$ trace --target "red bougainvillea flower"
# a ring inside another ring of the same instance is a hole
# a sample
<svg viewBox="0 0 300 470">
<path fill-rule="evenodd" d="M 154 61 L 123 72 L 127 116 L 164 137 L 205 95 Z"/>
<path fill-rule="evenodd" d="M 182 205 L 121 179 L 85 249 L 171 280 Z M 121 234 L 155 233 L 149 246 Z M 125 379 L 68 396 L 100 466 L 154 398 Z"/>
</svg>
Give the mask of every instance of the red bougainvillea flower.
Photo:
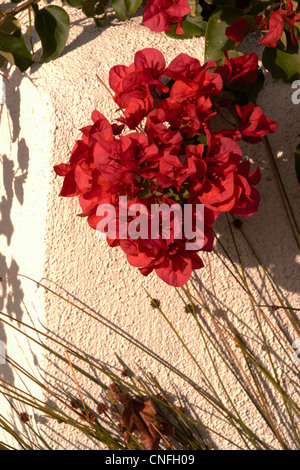
<svg viewBox="0 0 300 470">
<path fill-rule="evenodd" d="M 271 13 L 269 21 L 268 32 L 265 37 L 260 40 L 259 43 L 268 47 L 276 48 L 277 44 L 277 41 L 280 40 L 284 31 L 284 25 L 287 24 L 290 30 L 292 44 L 295 46 L 298 44 L 295 34 L 295 23 L 300 22 L 300 12 L 296 15 L 293 4 L 291 0 L 287 0 L 285 9 L 281 8 Z"/>
<path fill-rule="evenodd" d="M 261 178 L 261 174 L 259 168 L 257 168 L 249 175 L 250 167 L 250 161 L 244 161 L 238 165 L 238 171 L 234 174 L 235 182 L 235 199 L 236 201 L 234 206 L 231 210 L 231 212 L 239 216 L 247 217 L 251 216 L 257 212 L 260 201 L 260 195 L 258 191 L 254 187 L 259 183 Z"/>
<path fill-rule="evenodd" d="M 119 140 L 115 140 L 112 142 L 96 142 L 94 149 L 94 163 L 96 168 L 106 181 L 110 182 L 112 186 L 122 184 L 123 187 L 128 187 L 130 191 L 135 185 L 135 179 L 136 175 L 149 179 L 153 178 L 156 174 L 155 170 L 159 156 L 159 152 L 157 146 L 149 141 L 149 139 L 143 134 L 136 132 L 125 136 L 121 136 Z"/>
<path fill-rule="evenodd" d="M 231 24 L 231 25 L 227 27 L 225 33 L 228 38 L 238 43 L 240 43 L 244 40 L 247 35 L 249 31 L 249 26 L 248 21 L 244 18 L 240 18 L 236 20 Z"/>
<path fill-rule="evenodd" d="M 182 27 L 182 22 L 185 16 L 187 16 L 191 11 L 189 6 L 187 0 L 149 0 L 144 10 L 143 17 L 143 24 L 153 31 L 158 32 L 169 31 L 171 28 L 171 22 L 177 24 L 175 31 L 180 35 L 184 34 L 184 31 Z"/>
<path fill-rule="evenodd" d="M 259 41 L 259 44 L 269 47 L 276 48 L 278 42 L 281 38 L 284 31 L 284 24 L 288 25 L 290 30 L 292 45 L 297 46 L 297 41 L 295 33 L 295 27 L 297 22 L 300 22 L 300 12 L 296 14 L 292 0 L 285 0 L 287 1 L 278 3 L 277 9 L 271 13 L 269 20 L 266 19 L 264 15 L 260 14 L 255 19 L 254 24 L 251 28 L 246 18 L 240 18 L 234 21 L 231 25 L 227 27 L 225 33 L 227 37 L 236 42 L 239 43 L 243 41 L 250 31 L 255 30 L 268 30 L 267 34 Z"/>
<path fill-rule="evenodd" d="M 223 94 L 227 93 L 229 83 L 232 94 L 236 83 L 240 94 L 241 85 L 254 83 L 257 77 L 258 60 L 254 53 L 231 59 L 225 53 L 225 64 L 216 68 L 216 63 L 211 61 L 203 65 L 195 58 L 180 53 L 167 67 L 163 55 L 156 49 L 144 49 L 136 54 L 132 65 L 117 65 L 111 69 L 109 79 L 116 103 L 126 116 L 119 116 L 118 123 L 110 123 L 98 110 L 92 113 L 92 125 L 82 128 L 82 137 L 75 143 L 69 162 L 55 166 L 55 172 L 64 179 L 60 195 L 66 197 L 78 197 L 81 210 L 80 217 L 86 217 L 90 227 L 105 234 L 109 247 L 120 247 L 126 255 L 128 262 L 145 276 L 155 272 L 160 279 L 173 286 L 182 287 L 191 277 L 193 270 L 203 268 L 202 251 L 212 251 L 214 239 L 212 226 L 223 211 L 246 217 L 253 215 L 258 209 L 260 197 L 255 187 L 259 182 L 260 174 L 258 168 L 250 173 L 250 163 L 243 160 L 242 151 L 237 142 L 241 138 L 252 143 L 260 141 L 263 136 L 276 130 L 277 124 L 264 116 L 261 109 L 253 104 L 229 106 Z M 223 112 L 231 111 L 237 122 L 225 121 L 225 128 L 217 131 L 215 117 L 223 118 Z M 167 211 L 158 216 L 156 232 L 152 233 L 152 223 L 161 207 L 166 207 Z M 176 210 L 182 212 L 182 218 L 178 220 L 174 217 Z M 111 230 L 110 222 L 115 223 L 115 230 Z M 199 206 L 203 208 L 203 212 L 198 211 Z"/>
<path fill-rule="evenodd" d="M 216 63 L 213 61 L 209 61 L 202 66 L 198 59 L 192 57 L 185 53 L 181 53 L 170 63 L 165 72 L 165 76 L 166 75 L 175 81 L 183 81 L 186 83 L 201 83 L 205 86 L 211 77 L 210 73 L 208 71 L 216 66 Z M 212 78 L 217 78 L 215 74 Z"/>
<path fill-rule="evenodd" d="M 245 141 L 251 143 L 257 143 L 261 141 L 261 138 L 269 133 L 273 133 L 277 130 L 278 124 L 264 116 L 262 110 L 258 107 L 251 103 L 247 105 L 242 107 L 236 104 L 236 111 L 238 115 L 242 122 L 238 125 L 238 129 L 241 133 Z"/>
<path fill-rule="evenodd" d="M 171 245 L 163 240 L 159 240 L 156 244 L 152 243 L 153 247 L 145 248 L 145 252 L 141 252 L 142 247 L 136 242 L 127 246 L 123 244 L 120 245 L 124 252 L 128 249 L 127 260 L 132 266 L 140 268 L 141 274 L 148 275 L 154 270 L 161 279 L 172 286 L 179 287 L 183 286 L 190 278 L 193 270 L 202 268 L 204 266 L 202 261 L 196 252 L 187 252 L 184 248 L 184 241 L 174 241 Z"/>
<path fill-rule="evenodd" d="M 224 83 L 228 85 L 234 81 L 237 80 L 244 84 L 251 84 L 256 82 L 258 75 L 257 69 L 258 67 L 258 58 L 255 53 L 251 53 L 243 55 L 242 56 L 229 59 L 227 50 L 224 52 L 225 58 L 224 65 L 217 67 L 216 72 L 220 74 L 222 78 Z"/>
<path fill-rule="evenodd" d="M 92 115 L 92 119 L 95 125 L 86 127 L 81 130 L 83 134 L 82 139 L 76 142 L 72 152 L 69 164 L 61 164 L 54 167 L 57 174 L 64 177 L 64 183 L 59 196 L 69 197 L 73 197 L 84 193 L 92 187 L 92 182 L 95 175 L 95 166 L 92 158 L 90 154 L 90 149 L 97 141 L 110 142 L 114 139 L 111 125 L 103 115 L 97 111 L 94 111 Z"/>
<path fill-rule="evenodd" d="M 267 30 L 268 26 L 268 23 L 266 19 L 263 15 L 258 15 L 255 20 L 255 27 L 258 29 L 263 30 Z"/>
<path fill-rule="evenodd" d="M 235 203 L 234 184 L 234 174 L 237 170 L 237 166 L 243 156 L 239 145 L 232 140 L 226 137 L 216 137 L 211 140 L 209 138 L 205 156 L 203 146 L 199 145 L 197 147 L 189 146 L 187 149 L 187 154 L 192 156 L 195 161 L 200 160 L 204 166 L 201 169 L 204 174 L 200 181 L 199 177 L 200 171 L 197 172 L 198 181 L 201 182 L 200 186 L 197 186 L 196 197 L 199 203 L 204 205 L 211 210 L 219 212 L 229 212 Z"/>
<path fill-rule="evenodd" d="M 121 65 L 114 66 L 110 71 L 109 78 L 109 82 L 110 86 L 115 93 L 115 100 L 118 105 L 125 110 L 125 119 L 121 119 L 130 129 L 134 129 L 142 120 L 153 107 L 153 98 L 152 91 L 157 89 L 162 92 L 169 90 L 161 83 L 160 79 L 165 69 L 165 60 L 161 52 L 155 49 L 145 49 L 136 53 L 134 63 L 128 67 Z"/>
</svg>

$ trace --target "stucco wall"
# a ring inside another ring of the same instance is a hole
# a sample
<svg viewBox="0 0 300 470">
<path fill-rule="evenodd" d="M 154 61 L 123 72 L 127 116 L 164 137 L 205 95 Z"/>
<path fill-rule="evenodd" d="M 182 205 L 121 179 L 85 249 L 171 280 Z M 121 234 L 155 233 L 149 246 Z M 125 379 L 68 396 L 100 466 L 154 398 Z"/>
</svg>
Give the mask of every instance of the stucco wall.
<svg viewBox="0 0 300 470">
<path fill-rule="evenodd" d="M 203 39 L 176 41 L 142 27 L 139 14 L 125 23 L 110 16 L 105 26 L 100 29 L 78 12 L 71 11 L 71 32 L 66 49 L 60 58 L 44 66 L 34 66 L 31 71 L 23 75 L 12 67 L 7 88 L 7 104 L 1 111 L 2 198 L 1 205 L 1 277 L 19 272 L 38 280 L 43 279 L 59 293 L 85 306 L 90 311 L 133 337 L 195 381 L 206 387 L 199 371 L 161 315 L 152 309 L 144 288 L 161 301 L 162 307 L 215 384 L 216 378 L 195 323 L 185 312 L 173 290 L 153 275 L 146 278 L 127 263 L 123 251 L 112 249 L 89 228 L 85 220 L 75 216 L 79 211 L 78 201 L 58 198 L 62 181 L 52 171 L 53 165 L 68 161 L 74 141 L 80 136 L 79 128 L 90 123 L 91 112 L 96 108 L 109 118 L 113 117 L 116 107 L 110 96 L 97 80 L 96 73 L 107 84 L 109 70 L 113 65 L 131 63 L 137 50 L 152 46 L 161 50 L 169 61 L 181 52 L 186 52 L 203 61 Z M 189 390 L 183 382 L 160 365 L 137 350 L 127 341 L 48 293 L 39 290 L 27 281 L 15 279 L 5 288 L 1 299 L 2 309 L 24 321 L 31 321 L 48 329 L 82 351 L 113 366 L 117 366 L 116 353 L 138 373 L 138 365 L 157 376 L 167 392 L 173 393 L 173 384 L 177 385 L 190 409 L 221 431 L 222 423 L 217 421 L 193 390 Z M 262 202 L 258 213 L 243 224 L 288 304 L 299 307 L 299 259 L 276 188 L 263 144 L 254 146 L 243 145 L 244 153 L 262 168 L 262 181 L 259 188 L 262 195 Z M 291 86 L 273 80 L 267 75 L 267 84 L 257 101 L 269 118 L 279 122 L 278 132 L 270 137 L 271 146 L 279 151 L 277 156 L 280 169 L 295 211 L 299 217 L 299 188 L 296 181 L 292 157 L 300 126 L 300 108 L 291 103 Z M 249 300 L 215 255 L 211 254 L 212 276 L 218 300 L 214 300 L 211 280 L 207 266 L 193 278 L 201 284 L 201 291 L 207 302 L 213 303 L 216 316 L 225 305 L 230 306 L 229 319 L 244 332 L 264 360 L 266 353 L 257 339 L 259 333 L 253 329 L 253 314 Z M 273 302 L 264 274 L 258 269 L 245 244 L 241 243 L 241 250 L 259 301 L 265 305 Z M 59 446 L 70 448 L 76 443 L 82 448 L 93 448 L 93 444 L 70 432 L 68 428 L 47 424 L 47 433 Z M 46 361 L 38 354 L 36 360 L 31 352 L 26 354 L 32 367 L 39 362 L 46 374 L 59 384 L 74 386 L 68 366 L 63 370 L 54 363 Z M 256 413 L 245 405 L 244 393 L 235 387 L 220 363 L 220 373 L 227 381 L 228 390 L 249 424 L 255 428 Z M 223 242 L 232 247 L 225 218 L 220 218 L 216 226 Z M 16 345 L 6 328 L 0 327 L 0 339 L 7 341 L 8 353 L 16 354 Z M 279 360 L 277 367 L 280 377 L 289 365 L 280 350 L 275 350 Z M 101 390 L 83 381 L 82 388 L 100 398 Z M 10 367 L 0 366 L 1 376 L 12 378 Z M 273 442 L 268 429 L 261 427 L 256 432 Z M 202 311 L 204 321 L 210 322 Z"/>
</svg>

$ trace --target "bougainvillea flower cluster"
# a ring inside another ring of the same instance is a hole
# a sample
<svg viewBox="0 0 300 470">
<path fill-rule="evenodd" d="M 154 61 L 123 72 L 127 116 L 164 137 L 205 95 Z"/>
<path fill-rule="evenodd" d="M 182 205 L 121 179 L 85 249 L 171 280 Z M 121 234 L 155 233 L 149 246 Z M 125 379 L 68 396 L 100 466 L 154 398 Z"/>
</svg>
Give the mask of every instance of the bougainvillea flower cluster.
<svg viewBox="0 0 300 470">
<path fill-rule="evenodd" d="M 226 36 L 238 43 L 242 42 L 249 32 L 256 29 L 257 30 L 267 31 L 264 37 L 258 41 L 258 43 L 267 47 L 277 48 L 277 43 L 282 37 L 285 26 L 287 26 L 291 37 L 291 42 L 295 47 L 298 43 L 296 37 L 297 25 L 300 21 L 300 12 L 296 13 L 295 8 L 291 0 L 287 0 L 278 3 L 277 8 L 270 15 L 268 21 L 265 16 L 261 14 L 256 17 L 254 25 L 251 26 L 246 18 L 240 18 L 234 21 L 226 30 Z"/>
<path fill-rule="evenodd" d="M 236 7 L 241 5 L 241 11 L 249 9 L 249 14 L 233 21 L 226 29 L 226 36 L 237 43 L 241 43 L 248 34 L 252 31 L 258 30 L 266 33 L 263 38 L 258 41 L 262 45 L 273 48 L 277 47 L 277 42 L 281 39 L 286 25 L 290 33 L 291 41 L 294 46 L 298 44 L 296 36 L 297 29 L 297 25 L 300 21 L 300 12 L 296 13 L 296 7 L 291 0 L 283 0 L 280 2 L 275 2 L 270 14 L 269 13 L 270 9 L 267 9 L 253 18 L 251 15 L 251 7 L 248 2 L 236 2 Z M 151 0 L 146 4 L 143 16 L 143 24 L 155 32 L 171 31 L 172 24 L 176 24 L 175 33 L 179 35 L 186 34 L 182 26 L 183 21 L 191 12 L 189 5 L 187 0 Z M 205 2 L 200 2 L 204 19 L 205 6 L 211 8 L 211 13 L 218 6 L 214 4 L 210 5 Z"/>
<path fill-rule="evenodd" d="M 260 195 L 256 188 L 260 178 L 260 172 L 258 168 L 251 171 L 249 162 L 244 160 L 238 141 L 258 142 L 267 134 L 276 130 L 277 124 L 264 116 L 260 108 L 252 104 L 238 104 L 230 99 L 228 87 L 232 90 L 256 82 L 257 76 L 258 58 L 253 53 L 230 59 L 226 53 L 224 65 L 217 67 L 215 62 L 211 61 L 203 65 L 197 59 L 181 53 L 167 66 L 161 52 L 155 49 L 145 49 L 135 54 L 134 62 L 130 66 L 118 65 L 111 69 L 109 79 L 110 86 L 114 93 L 114 100 L 122 112 L 117 122 L 111 123 L 98 110 L 92 113 L 92 124 L 82 129 L 82 137 L 75 144 L 68 164 L 63 163 L 55 167 L 56 174 L 64 177 L 61 196 L 79 198 L 82 217 L 86 217 L 90 226 L 96 230 L 102 218 L 97 213 L 97 208 L 102 204 L 110 204 L 116 208 L 116 218 L 120 217 L 119 201 L 121 196 L 126 197 L 127 210 L 138 204 L 150 209 L 152 205 L 179 205 L 183 207 L 187 204 L 204 207 L 204 240 L 202 246 L 191 250 L 186 249 L 185 235 L 177 239 L 171 230 L 170 237 L 146 238 L 121 237 L 119 232 L 114 238 L 107 237 L 108 244 L 112 247 L 119 246 L 126 254 L 128 262 L 139 269 L 144 276 L 154 271 L 165 282 L 174 286 L 183 286 L 189 279 L 193 270 L 202 268 L 201 251 L 212 251 L 214 240 L 212 226 L 221 213 L 230 212 L 238 216 L 248 217 L 256 213 L 260 202 Z M 134 219 L 133 215 L 128 217 L 128 226 Z"/>
<path fill-rule="evenodd" d="M 295 29 L 296 25 L 300 20 L 300 13 L 296 14 L 293 4 L 291 0 L 287 0 L 279 9 L 271 13 L 268 28 L 268 32 L 264 38 L 259 41 L 260 44 L 271 47 L 275 48 L 278 40 L 280 40 L 284 31 L 284 26 L 288 25 L 291 36 L 292 45 L 296 46 L 298 43 L 295 34 Z"/>
</svg>

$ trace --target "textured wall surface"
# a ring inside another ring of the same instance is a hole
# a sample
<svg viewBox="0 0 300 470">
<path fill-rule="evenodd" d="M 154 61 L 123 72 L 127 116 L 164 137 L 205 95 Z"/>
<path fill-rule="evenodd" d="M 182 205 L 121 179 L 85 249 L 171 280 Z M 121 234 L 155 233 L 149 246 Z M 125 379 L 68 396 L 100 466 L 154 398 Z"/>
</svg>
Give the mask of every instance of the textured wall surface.
<svg viewBox="0 0 300 470">
<path fill-rule="evenodd" d="M 43 295 L 32 281 L 14 275 L 29 275 L 38 280 L 43 276 L 46 260 L 45 255 L 46 213 L 45 208 L 47 204 L 49 186 L 50 172 L 43 156 L 53 152 L 53 109 L 48 95 L 38 91 L 30 77 L 22 77 L 15 71 L 6 86 L 6 103 L 0 107 L 1 176 L 0 203 L 0 267 L 1 277 L 12 277 L 1 285 L 0 310 L 18 321 L 38 326 L 45 312 Z M 36 372 L 38 350 L 23 337 L 21 342 L 18 334 L 11 328 L 6 328 L 2 322 L 0 328 L 0 339 L 5 345 L 7 355 L 15 359 L 22 366 Z M 7 360 L 5 364 L 0 365 L 0 377 L 18 387 L 23 381 L 13 370 Z M 1 404 L 1 413 L 6 407 L 6 402 L 2 397 Z"/>
<path fill-rule="evenodd" d="M 58 197 L 62 181 L 52 170 L 53 165 L 68 161 L 75 139 L 80 136 L 79 129 L 90 123 L 91 112 L 96 108 L 109 118 L 113 118 L 116 107 L 109 94 L 97 80 L 96 73 L 107 85 L 109 69 L 114 65 L 132 63 L 136 51 L 146 47 L 161 49 L 168 61 L 183 51 L 203 61 L 203 39 L 176 41 L 150 31 L 141 25 L 141 17 L 137 16 L 124 23 L 110 16 L 104 28 L 97 29 L 94 22 L 71 10 L 71 32 L 66 49 L 58 60 L 41 67 L 35 66 L 23 76 L 13 68 L 7 87 L 7 104 L 1 111 L 2 198 L 1 203 L 1 277 L 19 272 L 38 280 L 43 279 L 59 293 L 83 306 L 96 317 L 114 325 L 117 329 L 137 339 L 150 350 L 205 388 L 206 382 L 170 327 L 156 310 L 152 310 L 144 288 L 154 297 L 160 299 L 164 310 L 212 381 L 217 384 L 215 373 L 195 322 L 185 312 L 174 291 L 153 274 L 146 278 L 126 262 L 124 253 L 117 249 L 112 249 L 89 228 L 85 220 L 75 216 L 80 210 L 77 201 Z M 162 386 L 172 395 L 174 382 L 191 411 L 222 432 L 222 425 L 194 391 L 187 388 L 184 382 L 161 365 L 143 354 L 123 338 L 51 294 L 39 291 L 26 280 L 18 279 L 5 286 L 1 300 L 1 309 L 22 320 L 31 321 L 50 330 L 80 350 L 117 368 L 116 353 L 136 372 L 139 366 L 158 377 Z M 253 242 L 286 302 L 299 308 L 299 259 L 276 188 L 263 143 L 255 146 L 243 146 L 244 154 L 262 169 L 262 181 L 259 187 L 263 199 L 258 213 L 244 223 L 245 231 Z M 300 108 L 291 103 L 291 86 L 273 80 L 267 75 L 267 84 L 257 101 L 268 117 L 279 122 L 278 132 L 270 137 L 271 146 L 279 151 L 277 156 L 281 173 L 296 213 L 299 218 L 299 194 L 292 157 L 300 127 Z M 253 314 L 248 298 L 215 255 L 209 254 L 213 276 L 209 276 L 208 255 L 203 257 L 206 267 L 194 277 L 206 301 L 212 305 L 217 317 L 226 304 L 228 317 L 245 335 L 264 361 L 266 353 L 257 338 L 259 333 L 253 327 Z M 263 272 L 257 269 L 255 259 L 251 257 L 245 243 L 240 242 L 241 251 L 259 302 L 266 305 L 274 302 Z M 58 447 L 71 448 L 75 444 L 82 448 L 93 448 L 93 443 L 71 433 L 68 428 L 47 423 L 46 430 Z M 63 370 L 52 361 L 48 362 L 41 357 L 27 354 L 32 368 L 39 362 L 52 381 L 65 387 L 74 387 L 70 371 L 67 367 Z M 244 393 L 235 387 L 220 363 L 220 373 L 227 382 L 227 390 L 249 424 L 255 428 L 257 418 L 255 410 L 246 406 Z M 215 227 L 237 263 L 225 219 L 221 217 Z M 7 329 L 0 325 L 0 339 L 7 341 L 9 353 L 16 353 L 16 345 Z M 280 377 L 289 366 L 280 350 L 276 350 L 279 359 L 278 372 Z M 101 391 L 82 380 L 82 388 L 100 399 Z M 8 366 L 0 366 L 1 376 L 10 377 L 11 371 Z M 261 426 L 256 431 L 265 438 L 270 431 Z M 202 310 L 203 320 L 211 322 Z M 273 403 L 279 408 L 284 405 Z"/>
</svg>

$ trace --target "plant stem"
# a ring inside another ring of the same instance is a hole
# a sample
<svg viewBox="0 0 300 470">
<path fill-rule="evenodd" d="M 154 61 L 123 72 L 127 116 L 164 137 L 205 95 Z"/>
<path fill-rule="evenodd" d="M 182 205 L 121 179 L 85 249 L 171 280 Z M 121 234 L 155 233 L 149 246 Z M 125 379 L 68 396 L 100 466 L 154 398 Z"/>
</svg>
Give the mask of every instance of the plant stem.
<svg viewBox="0 0 300 470">
<path fill-rule="evenodd" d="M 298 248 L 300 251 L 300 239 L 299 241 L 300 234 L 300 230 L 293 211 L 280 174 L 278 168 L 269 140 L 266 135 L 263 139 L 264 144 L 269 158 L 279 192 L 286 214 Z M 291 218 L 292 216 L 293 224 Z"/>
<path fill-rule="evenodd" d="M 17 7 L 3 14 L 2 18 L 0 20 L 0 27 L 4 25 L 6 22 L 15 17 L 15 15 L 30 8 L 33 3 L 39 3 L 40 0 L 26 0 L 26 1 Z"/>
<path fill-rule="evenodd" d="M 31 5 L 28 9 L 29 21 L 29 30 L 30 42 L 32 55 L 34 55 L 34 50 L 32 34 L 32 20 L 31 9 Z"/>
</svg>

